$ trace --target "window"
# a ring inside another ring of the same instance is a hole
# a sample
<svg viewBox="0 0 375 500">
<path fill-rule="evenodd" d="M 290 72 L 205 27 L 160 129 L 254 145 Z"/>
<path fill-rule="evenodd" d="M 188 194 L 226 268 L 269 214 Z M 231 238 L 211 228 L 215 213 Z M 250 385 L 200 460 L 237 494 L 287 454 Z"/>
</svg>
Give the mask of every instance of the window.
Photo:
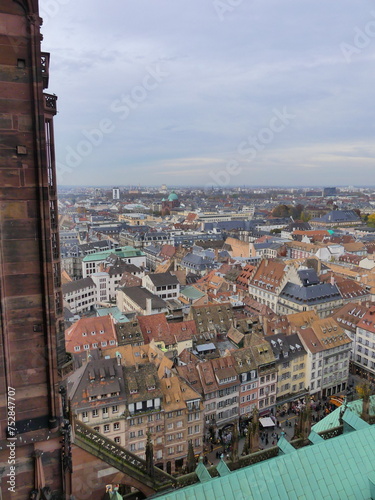
<svg viewBox="0 0 375 500">
<path fill-rule="evenodd" d="M 120 428 L 120 424 L 117 422 L 113 424 L 113 429 L 115 430 L 119 430 Z"/>
<path fill-rule="evenodd" d="M 114 405 L 113 407 L 112 405 L 112 411 L 113 413 L 117 413 L 118 411 L 118 405 Z"/>
<path fill-rule="evenodd" d="M 80 346 L 75 346 L 74 349 L 74 351 L 77 351 L 75 352 L 80 351 Z"/>
<path fill-rule="evenodd" d="M 92 412 L 92 416 L 94 417 L 98 417 L 98 410 L 96 409 L 95 408 Z"/>
<path fill-rule="evenodd" d="M 120 444 L 120 437 L 115 437 L 114 440 L 115 443 Z"/>
<path fill-rule="evenodd" d="M 109 432 L 109 424 L 105 424 L 104 427 L 104 432 Z"/>
<path fill-rule="evenodd" d="M 144 436 L 143 435 L 143 430 L 139 430 L 138 433 L 138 437 Z"/>
<path fill-rule="evenodd" d="M 129 436 L 131 440 L 132 439 L 135 438 L 136 435 L 134 431 L 130 432 Z"/>
</svg>

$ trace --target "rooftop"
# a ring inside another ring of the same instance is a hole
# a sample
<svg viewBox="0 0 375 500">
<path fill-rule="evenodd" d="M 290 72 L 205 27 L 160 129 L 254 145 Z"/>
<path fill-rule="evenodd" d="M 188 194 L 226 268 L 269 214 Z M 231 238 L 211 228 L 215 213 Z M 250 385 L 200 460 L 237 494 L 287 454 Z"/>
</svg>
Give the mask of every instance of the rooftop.
<svg viewBox="0 0 375 500">
<path fill-rule="evenodd" d="M 265 461 L 238 470 L 231 473 L 164 494 L 158 497 L 161 500 L 212 500 L 213 498 L 223 500 L 264 500 L 275 499 L 284 500 L 288 499 L 311 500 L 319 499 L 342 500 L 347 499 L 370 500 L 373 496 L 373 485 L 375 469 L 373 457 L 373 451 L 375 444 L 375 426 L 365 426 L 364 428 L 326 440 L 322 439 L 316 444 L 298 449 Z"/>
</svg>

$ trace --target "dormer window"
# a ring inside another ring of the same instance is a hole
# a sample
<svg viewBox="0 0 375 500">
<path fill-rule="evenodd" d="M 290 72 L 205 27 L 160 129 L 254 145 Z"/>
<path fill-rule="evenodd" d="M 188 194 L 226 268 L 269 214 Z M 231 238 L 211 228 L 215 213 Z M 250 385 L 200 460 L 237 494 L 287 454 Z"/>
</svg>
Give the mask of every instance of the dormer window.
<svg viewBox="0 0 375 500">
<path fill-rule="evenodd" d="M 138 390 L 136 389 L 131 389 L 130 392 L 130 394 L 137 394 L 138 392 Z"/>
<path fill-rule="evenodd" d="M 104 334 L 104 330 L 100 330 L 100 334 Z M 93 332 L 91 333 L 95 335 L 95 332 Z"/>
<path fill-rule="evenodd" d="M 88 333 L 84 332 L 83 331 L 82 336 L 87 336 L 87 334 Z"/>
<path fill-rule="evenodd" d="M 95 335 L 96 332 L 95 331 L 91 331 L 91 334 L 94 335 Z"/>
</svg>

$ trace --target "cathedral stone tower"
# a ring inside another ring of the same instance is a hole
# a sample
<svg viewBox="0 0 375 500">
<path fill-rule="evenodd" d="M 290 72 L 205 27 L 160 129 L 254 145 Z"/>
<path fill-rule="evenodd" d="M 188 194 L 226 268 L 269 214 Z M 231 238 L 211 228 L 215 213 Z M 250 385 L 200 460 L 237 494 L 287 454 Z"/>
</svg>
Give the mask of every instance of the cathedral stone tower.
<svg viewBox="0 0 375 500">
<path fill-rule="evenodd" d="M 0 470 L 2 498 L 27 499 L 33 489 L 37 490 L 46 485 L 53 491 L 69 492 L 69 444 L 61 433 L 61 414 L 60 381 L 70 369 L 70 361 L 65 353 L 60 282 L 57 200 L 55 173 L 53 118 L 56 113 L 57 96 L 44 93 L 48 85 L 49 54 L 41 52 L 41 39 L 40 28 L 42 21 L 38 13 L 38 0 L 1 0 L 0 5 Z"/>
</svg>

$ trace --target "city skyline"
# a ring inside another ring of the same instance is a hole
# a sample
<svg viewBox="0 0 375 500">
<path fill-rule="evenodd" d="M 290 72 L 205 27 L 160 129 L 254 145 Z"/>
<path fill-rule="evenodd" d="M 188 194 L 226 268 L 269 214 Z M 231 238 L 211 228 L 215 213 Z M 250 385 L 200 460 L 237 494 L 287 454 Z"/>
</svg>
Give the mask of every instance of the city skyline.
<svg viewBox="0 0 375 500">
<path fill-rule="evenodd" d="M 374 58 L 375 12 L 369 0 L 354 4 L 348 1 L 335 5 L 309 1 L 301 5 L 294 1 L 261 3 L 230 0 L 217 0 L 173 3 L 164 1 L 153 4 L 141 2 L 119 6 L 113 0 L 108 2 L 106 12 L 101 11 L 97 2 L 82 1 L 78 6 L 66 0 L 42 1 L 40 5 L 46 50 L 52 52 L 50 90 L 58 95 L 58 116 L 55 124 L 58 180 L 61 185 L 85 185 L 88 181 L 96 185 L 161 184 L 229 187 L 234 186 L 264 186 L 365 185 L 374 164 L 373 122 L 369 103 L 373 94 L 371 63 Z"/>
</svg>

